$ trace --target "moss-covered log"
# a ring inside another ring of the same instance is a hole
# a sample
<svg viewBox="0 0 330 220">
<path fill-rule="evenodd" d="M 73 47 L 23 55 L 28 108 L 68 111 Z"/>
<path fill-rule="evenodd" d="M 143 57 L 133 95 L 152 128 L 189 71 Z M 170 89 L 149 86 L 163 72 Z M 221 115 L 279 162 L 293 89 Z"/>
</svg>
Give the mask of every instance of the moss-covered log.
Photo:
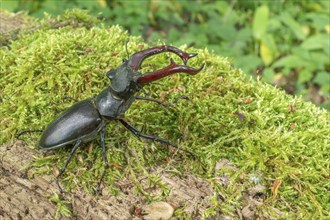
<svg viewBox="0 0 330 220">
<path fill-rule="evenodd" d="M 69 96 L 80 100 L 98 94 L 109 82 L 105 74 L 108 70 L 116 68 L 126 56 L 125 41 L 129 37 L 128 51 L 132 54 L 142 49 L 160 44 L 146 45 L 140 38 L 130 36 L 118 26 L 105 27 L 94 18 L 81 11 L 74 10 L 56 18 L 47 18 L 36 23 L 36 27 L 20 33 L 15 40 L 0 48 L 1 140 L 2 179 L 9 177 L 8 181 L 38 195 L 36 204 L 43 204 L 49 196 L 56 205 L 46 214 L 54 217 L 57 209 L 58 215 L 72 213 L 76 216 L 86 204 L 75 205 L 76 198 L 90 198 L 84 201 L 95 208 L 97 199 L 111 198 L 118 199 L 128 193 L 146 203 L 156 200 L 169 201 L 174 192 L 170 181 L 165 180 L 170 172 L 178 182 L 188 173 L 202 183 L 209 191 L 198 199 L 190 201 L 193 207 L 202 207 L 196 216 L 216 216 L 256 218 L 321 218 L 329 215 L 330 199 L 329 191 L 330 125 L 329 113 L 297 97 L 290 96 L 272 86 L 247 77 L 239 70 L 231 66 L 227 59 L 211 53 L 204 49 L 180 47 L 190 53 L 199 52 L 198 56 L 189 62 L 189 66 L 198 67 L 205 63 L 205 69 L 195 76 L 175 75 L 146 87 L 146 93 L 165 102 L 171 102 L 181 96 L 187 96 L 189 100 L 179 100 L 174 107 L 166 109 L 153 103 L 136 102 L 126 114 L 127 120 L 146 133 L 164 137 L 196 153 L 196 160 L 180 152 L 174 152 L 166 146 L 137 139 L 116 122 L 109 124 L 107 134 L 108 159 L 114 164 L 104 180 L 102 198 L 91 196 L 103 171 L 102 152 L 98 140 L 79 150 L 69 165 L 61 183 L 69 193 L 63 201 L 53 192 L 58 189 L 51 184 L 40 197 L 35 188 L 43 187 L 38 178 L 51 182 L 66 158 L 70 149 L 60 149 L 45 155 L 39 155 L 31 160 L 24 159 L 27 155 L 34 156 L 38 151 L 29 149 L 35 147 L 38 140 L 38 133 L 22 137 L 28 145 L 20 145 L 20 150 L 13 154 L 8 153 L 14 146 L 8 145 L 19 131 L 30 129 L 42 129 L 57 115 L 75 102 L 62 97 Z M 149 59 L 143 64 L 142 72 L 149 72 L 169 64 L 169 55 L 163 54 Z M 196 211 L 189 211 L 189 197 L 192 192 L 178 190 L 179 194 L 189 196 L 178 205 L 174 216 L 181 217 L 192 217 Z M 26 179 L 20 176 L 19 167 L 30 170 Z M 8 196 L 8 184 L 2 180 L 0 189 Z M 125 191 L 120 183 L 126 179 L 131 187 Z M 8 155 L 19 163 L 9 162 Z M 198 186 L 191 184 L 190 188 L 198 190 Z M 15 171 L 9 174 L 11 165 Z M 6 205 L 12 202 L 6 197 Z M 13 205 L 17 205 L 17 200 L 12 200 Z M 105 209 L 112 204 L 103 204 Z M 16 215 L 22 210 L 17 207 Z"/>
</svg>

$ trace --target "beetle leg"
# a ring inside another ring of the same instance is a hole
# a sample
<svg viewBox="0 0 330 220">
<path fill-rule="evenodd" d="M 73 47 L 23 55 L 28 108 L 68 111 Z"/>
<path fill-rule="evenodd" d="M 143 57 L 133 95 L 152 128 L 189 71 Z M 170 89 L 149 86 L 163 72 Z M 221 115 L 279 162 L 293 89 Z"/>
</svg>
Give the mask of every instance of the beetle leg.
<svg viewBox="0 0 330 220">
<path fill-rule="evenodd" d="M 151 101 L 159 104 L 165 107 L 169 107 L 167 106 L 172 105 L 171 103 L 167 104 L 164 103 L 159 100 L 148 97 L 139 96 L 135 96 L 136 101 L 137 100 L 140 100 Z"/>
<path fill-rule="evenodd" d="M 171 61 L 170 65 L 164 68 L 151 73 L 147 73 L 142 75 L 138 77 L 137 81 L 139 85 L 144 85 L 146 84 L 175 73 L 180 73 L 178 72 L 187 73 L 193 75 L 197 74 L 199 72 L 203 69 L 204 65 L 204 63 L 201 67 L 197 69 L 183 65 L 180 65 L 176 64 L 174 60 L 172 58 Z"/>
<path fill-rule="evenodd" d="M 129 65 L 132 69 L 136 71 L 139 70 L 144 59 L 153 55 L 168 51 L 177 54 L 183 61 L 185 65 L 189 59 L 197 55 L 196 53 L 190 54 L 183 51 L 177 48 L 171 46 L 161 45 L 163 46 L 159 46 L 147 49 L 136 53 L 132 55 L 129 61 Z"/>
<path fill-rule="evenodd" d="M 66 161 L 64 166 L 61 168 L 60 172 L 57 176 L 56 178 L 56 182 L 59 188 L 60 193 L 63 193 L 64 192 L 59 183 L 59 178 L 64 172 L 67 166 L 71 160 L 71 159 L 75 152 L 78 148 L 82 142 L 79 138 L 75 144 L 69 156 Z"/>
<path fill-rule="evenodd" d="M 105 142 L 105 130 L 103 127 L 102 130 L 100 132 L 101 142 L 103 154 L 104 164 L 104 169 L 103 173 L 99 182 L 96 190 L 96 194 L 99 194 L 100 190 L 100 186 L 103 179 L 109 166 L 106 153 Z"/>
<path fill-rule="evenodd" d="M 182 99 L 185 100 L 189 100 L 189 98 L 187 96 L 183 95 L 182 95 L 178 97 L 172 102 L 170 103 L 173 105 L 178 102 L 178 101 Z"/>
<path fill-rule="evenodd" d="M 165 139 L 150 135 L 144 134 L 139 131 L 135 128 L 122 119 L 119 119 L 120 122 L 130 131 L 135 135 L 138 137 L 142 137 L 154 141 L 162 143 L 169 145 L 170 145 L 175 148 L 179 150 L 184 151 L 190 154 L 194 157 L 195 157 L 194 153 L 191 152 L 191 151 L 181 148 L 178 146 L 172 143 Z"/>
<path fill-rule="evenodd" d="M 175 105 L 178 101 L 182 99 L 187 100 L 188 100 L 190 99 L 186 96 L 182 95 L 180 96 L 173 101 L 174 102 L 166 103 L 166 104 L 162 102 L 159 100 L 147 97 L 137 96 L 135 96 L 135 99 L 138 100 L 143 100 L 155 102 L 165 107 L 174 106 L 175 106 Z"/>
</svg>

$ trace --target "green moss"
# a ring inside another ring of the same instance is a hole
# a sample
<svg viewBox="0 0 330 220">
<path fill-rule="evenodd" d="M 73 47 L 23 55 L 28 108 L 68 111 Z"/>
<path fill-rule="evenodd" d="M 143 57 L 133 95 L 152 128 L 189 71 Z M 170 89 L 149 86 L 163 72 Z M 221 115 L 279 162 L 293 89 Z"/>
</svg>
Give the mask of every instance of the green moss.
<svg viewBox="0 0 330 220">
<path fill-rule="evenodd" d="M 263 206 L 258 208 L 258 213 L 266 213 L 270 216 L 277 216 L 272 212 L 272 207 L 279 209 L 288 218 L 321 218 L 328 215 L 330 206 L 329 183 L 330 158 L 329 129 L 330 118 L 329 113 L 297 97 L 293 97 L 274 87 L 253 79 L 249 79 L 239 70 L 232 67 L 226 58 L 221 57 L 204 50 L 182 47 L 182 49 L 200 54 L 189 62 L 189 66 L 198 67 L 205 62 L 205 69 L 194 77 L 181 74 L 166 78 L 145 88 L 146 93 L 165 102 L 171 102 L 181 95 L 189 96 L 189 101 L 178 101 L 175 108 L 167 109 L 153 103 L 138 100 L 128 111 L 126 117 L 129 122 L 146 133 L 166 138 L 194 152 L 199 160 L 194 160 L 187 155 L 179 153 L 174 157 L 178 162 L 175 168 L 179 172 L 190 172 L 210 181 L 216 191 L 224 197 L 225 201 L 213 201 L 205 216 L 219 212 L 231 215 L 244 206 L 241 194 L 255 184 L 252 177 L 257 176 L 267 189 L 267 199 Z M 106 27 L 102 26 L 98 27 L 76 26 L 69 23 L 66 27 L 54 29 L 43 26 L 32 33 L 22 35 L 8 46 L 0 48 L 1 137 L 0 142 L 4 143 L 14 138 L 17 132 L 28 129 L 43 129 L 62 111 L 75 102 L 62 98 L 66 95 L 80 100 L 96 95 L 110 83 L 104 73 L 120 65 L 122 59 L 127 57 L 125 50 L 125 40 L 129 37 L 129 53 L 133 53 L 147 47 L 140 38 L 130 36 L 118 26 Z M 121 191 L 113 184 L 127 173 L 131 174 L 136 184 L 136 192 L 144 194 L 149 200 L 156 199 L 144 191 L 143 187 L 139 182 L 138 175 L 146 175 L 150 185 L 160 186 L 164 199 L 168 194 L 168 188 L 162 184 L 157 177 L 148 174 L 147 167 L 166 164 L 166 159 L 172 155 L 166 146 L 137 139 L 117 123 L 109 123 L 106 142 L 109 160 L 124 167 L 124 172 L 112 166 L 105 179 L 108 190 L 115 195 Z M 83 149 L 79 150 L 68 167 L 62 181 L 67 190 L 76 187 L 76 182 L 87 191 L 92 191 L 103 171 L 102 151 L 96 141 L 91 144 L 96 148 L 89 152 Z M 228 159 L 240 170 L 225 172 L 231 179 L 231 185 L 222 187 L 216 180 L 214 170 L 216 162 L 224 157 Z M 59 169 L 64 163 L 68 154 L 68 149 L 58 149 L 56 154 L 36 161 L 35 167 L 41 166 L 42 172 L 50 172 L 54 163 Z M 152 71 L 169 64 L 169 58 L 164 54 L 147 59 L 142 68 L 142 72 Z M 277 178 L 283 181 L 276 195 L 272 194 L 271 185 Z M 34 134 L 31 139 L 28 135 L 24 137 L 31 145 L 36 146 L 38 135 Z M 201 162 L 207 173 L 201 168 Z M 79 10 L 80 17 L 84 18 Z"/>
<path fill-rule="evenodd" d="M 61 198 L 60 197 L 59 195 L 54 193 L 49 199 L 49 201 L 53 202 L 56 205 L 57 211 L 54 217 L 54 219 L 60 219 L 62 217 L 68 217 L 72 215 L 72 212 L 69 206 L 69 202 L 66 201 Z"/>
</svg>

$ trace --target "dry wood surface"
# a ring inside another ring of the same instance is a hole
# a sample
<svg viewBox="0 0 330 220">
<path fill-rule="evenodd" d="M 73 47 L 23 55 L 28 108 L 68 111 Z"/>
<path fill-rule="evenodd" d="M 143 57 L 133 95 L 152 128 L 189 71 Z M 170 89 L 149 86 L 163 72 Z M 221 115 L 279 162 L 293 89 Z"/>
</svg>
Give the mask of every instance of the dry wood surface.
<svg viewBox="0 0 330 220">
<path fill-rule="evenodd" d="M 58 189 L 53 175 L 47 175 L 35 176 L 29 180 L 28 175 L 33 171 L 24 169 L 24 167 L 32 162 L 34 157 L 41 153 L 36 149 L 30 149 L 21 141 L 16 141 L 10 144 L 0 145 L 0 219 L 54 219 L 56 212 L 56 206 L 49 199 Z M 135 210 L 147 203 L 142 196 L 138 196 L 132 192 L 133 182 L 127 181 L 122 194 L 118 196 L 107 195 L 106 190 L 104 188 L 101 195 L 97 196 L 89 194 L 81 190 L 74 191 L 63 194 L 64 199 L 70 202 L 72 213 L 72 217 L 68 218 L 64 217 L 60 219 L 140 219 L 134 215 Z M 189 174 L 178 176 L 173 176 L 164 172 L 161 175 L 161 179 L 171 190 L 170 194 L 166 202 L 176 207 L 183 207 L 186 212 L 190 214 L 192 218 L 200 218 L 203 211 L 209 206 L 209 202 L 212 191 L 209 183 L 201 179 Z M 153 194 L 157 194 L 157 189 L 153 189 Z M 125 183 L 125 180 L 120 181 Z"/>
</svg>

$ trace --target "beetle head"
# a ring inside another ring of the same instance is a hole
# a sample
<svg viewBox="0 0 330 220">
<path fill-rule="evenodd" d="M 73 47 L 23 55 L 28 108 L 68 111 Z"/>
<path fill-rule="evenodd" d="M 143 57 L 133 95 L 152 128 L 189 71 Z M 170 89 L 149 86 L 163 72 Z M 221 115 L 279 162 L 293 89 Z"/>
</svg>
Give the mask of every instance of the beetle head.
<svg viewBox="0 0 330 220">
<path fill-rule="evenodd" d="M 120 98 L 125 99 L 126 99 L 130 98 L 133 94 L 139 90 L 139 87 L 137 83 L 137 77 L 141 75 L 141 74 L 136 71 L 132 70 L 128 64 L 129 61 L 123 58 L 123 62 L 121 66 L 116 69 L 112 70 L 111 70 L 106 74 L 109 79 L 110 79 L 111 83 L 110 87 L 111 93 Z"/>
</svg>

